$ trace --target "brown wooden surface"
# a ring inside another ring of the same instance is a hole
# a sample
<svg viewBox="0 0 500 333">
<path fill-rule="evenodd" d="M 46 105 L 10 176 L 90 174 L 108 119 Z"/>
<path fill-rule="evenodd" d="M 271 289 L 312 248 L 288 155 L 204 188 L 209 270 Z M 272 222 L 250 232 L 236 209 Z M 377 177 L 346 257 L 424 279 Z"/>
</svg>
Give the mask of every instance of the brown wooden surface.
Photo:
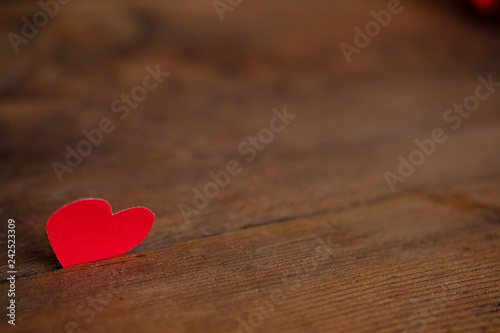
<svg viewBox="0 0 500 333">
<path fill-rule="evenodd" d="M 479 74 L 500 80 L 500 32 L 463 17 L 451 6 L 403 1 L 404 10 L 347 65 L 338 44 L 353 41 L 353 28 L 371 20 L 370 10 L 386 9 L 386 1 L 245 1 L 220 21 L 210 1 L 75 2 L 68 4 L 16 55 L 5 37 L 0 40 L 0 141 L 1 167 L 0 212 L 3 242 L 9 217 L 17 221 L 17 326 L 8 325 L 3 313 L 0 330 L 6 332 L 238 332 L 239 318 L 254 325 L 240 332 L 500 332 L 500 87 L 455 132 L 441 119 L 445 110 L 474 92 Z M 45 231 L 46 219 L 62 205 L 86 196 L 107 199 L 115 212 L 134 206 L 148 206 L 156 215 L 156 223 L 146 241 L 124 256 L 62 269 L 49 244 Z M 83 137 L 81 130 L 96 128 L 103 117 L 111 118 L 116 127 L 81 165 L 59 183 L 50 165 L 54 161 L 64 162 L 66 144 L 74 148 Z M 393 193 L 384 179 L 385 170 L 396 172 L 399 154 L 406 157 L 415 147 L 414 140 L 428 138 L 437 126 L 444 129 L 449 138 Z M 191 203 L 194 187 L 200 188 L 210 181 L 209 172 L 223 170 L 230 159 L 239 161 L 243 169 L 200 214 L 185 222 L 177 206 Z M 268 125 L 273 110 L 285 107 L 297 117 L 249 164 L 238 151 L 238 144 Z M 147 65 L 171 73 L 124 121 L 109 109 L 112 101 L 142 82 Z M 0 15 L 1 36 L 20 30 L 21 18 L 39 9 L 34 2 L 4 1 Z M 6 245 L 2 242 L 1 307 L 7 306 Z M 266 307 L 267 313 L 260 319 L 256 302 Z"/>
</svg>

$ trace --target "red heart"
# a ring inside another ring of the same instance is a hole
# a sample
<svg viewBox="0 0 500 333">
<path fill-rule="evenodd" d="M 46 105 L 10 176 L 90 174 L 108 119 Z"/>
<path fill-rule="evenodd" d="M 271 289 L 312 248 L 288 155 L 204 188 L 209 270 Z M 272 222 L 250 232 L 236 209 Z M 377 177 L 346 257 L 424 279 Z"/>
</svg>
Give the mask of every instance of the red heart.
<svg viewBox="0 0 500 333">
<path fill-rule="evenodd" d="M 58 210 L 49 218 L 46 228 L 49 240 L 59 261 L 63 267 L 67 267 L 122 255 L 134 248 L 148 235 L 153 225 L 155 216 L 149 209 L 142 207 L 137 207 L 124 210 L 113 215 L 111 207 L 107 201 L 99 199 L 82 199 L 64 206 Z"/>
</svg>

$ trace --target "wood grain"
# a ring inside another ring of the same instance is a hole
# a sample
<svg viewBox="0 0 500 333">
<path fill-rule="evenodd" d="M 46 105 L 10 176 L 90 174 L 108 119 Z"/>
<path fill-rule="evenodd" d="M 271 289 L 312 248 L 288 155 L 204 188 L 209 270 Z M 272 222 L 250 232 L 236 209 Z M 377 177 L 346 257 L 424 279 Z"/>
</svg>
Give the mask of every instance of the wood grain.
<svg viewBox="0 0 500 333">
<path fill-rule="evenodd" d="M 461 15 L 453 3 L 402 2 L 403 10 L 348 65 L 338 44 L 354 40 L 353 28 L 371 21 L 370 11 L 388 8 L 386 0 L 355 3 L 316 1 L 244 1 L 220 21 L 210 1 L 167 2 L 145 1 L 75 1 L 63 6 L 44 28 L 15 55 L 7 38 L 0 39 L 0 149 L 1 167 L 0 214 L 3 240 L 9 217 L 17 221 L 16 327 L 7 324 L 4 314 L 0 326 L 3 332 L 500 332 L 500 115 L 500 88 L 494 92 L 455 130 L 442 118 L 447 109 L 475 93 L 479 76 L 500 81 L 500 36 L 498 30 Z M 62 205 L 83 197 L 97 197 L 109 200 L 115 212 L 134 206 L 146 206 L 156 213 L 156 223 L 147 239 L 125 256 L 61 269 L 45 234 L 46 219 Z M 116 128 L 60 183 L 52 167 L 53 161 L 64 162 L 66 145 L 75 148 L 84 137 L 81 130 L 97 128 L 103 118 L 111 119 Z M 436 145 L 434 153 L 392 192 L 384 176 L 385 171 L 397 172 L 400 154 L 406 158 L 418 147 L 413 141 L 428 139 L 435 128 L 442 128 L 448 140 Z M 193 188 L 201 189 L 233 159 L 242 168 L 209 204 L 187 222 L 179 210 L 179 204 L 193 205 Z M 112 109 L 111 102 L 142 84 L 148 69 L 158 67 L 170 74 L 123 120 Z M 268 126 L 276 110 L 285 109 L 296 116 L 249 163 L 237 147 Z M 2 35 L 20 31 L 23 16 L 31 17 L 40 7 L 29 1 L 3 1 L 0 24 Z M 2 308 L 8 301 L 5 263 L 0 271 Z"/>
</svg>

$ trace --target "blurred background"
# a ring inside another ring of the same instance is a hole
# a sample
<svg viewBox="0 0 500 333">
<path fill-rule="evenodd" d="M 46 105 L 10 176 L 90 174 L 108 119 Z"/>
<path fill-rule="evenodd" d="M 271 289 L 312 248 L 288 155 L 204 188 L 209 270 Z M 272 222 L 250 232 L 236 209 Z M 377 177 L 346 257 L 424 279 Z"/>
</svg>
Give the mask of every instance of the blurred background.
<svg viewBox="0 0 500 333">
<path fill-rule="evenodd" d="M 97 1 L 9 1 L 3 0 L 1 26 L 2 32 L 0 94 L 5 99 L 34 95 L 55 96 L 77 93 L 82 96 L 95 93 L 97 86 L 102 94 L 111 91 L 119 84 L 132 84 L 137 62 L 153 63 L 161 60 L 163 67 L 176 68 L 177 73 L 187 71 L 186 75 L 177 75 L 173 80 L 187 80 L 190 73 L 204 73 L 214 78 L 241 77 L 246 76 L 247 81 L 265 84 L 287 81 L 285 76 L 321 70 L 325 76 L 338 71 L 355 74 L 370 66 L 393 64 L 414 65 L 421 52 L 432 52 L 428 57 L 434 59 L 433 65 L 449 66 L 471 56 L 467 53 L 475 51 L 475 58 L 483 57 L 481 47 L 495 48 L 496 44 L 483 42 L 486 37 L 494 38 L 499 17 L 499 4 L 493 0 L 418 1 L 417 5 L 407 1 L 400 2 L 403 9 L 412 8 L 411 13 L 394 20 L 397 26 L 378 36 L 378 45 L 369 49 L 352 65 L 347 64 L 337 45 L 342 41 L 352 42 L 353 27 L 362 26 L 371 19 L 369 11 L 386 9 L 388 1 L 369 1 L 359 4 L 319 1 L 308 4 L 298 1 L 265 3 L 258 1 L 243 1 L 234 7 L 222 1 L 194 0 L 185 3 L 148 1 L 109 1 L 104 4 Z M 459 22 L 462 31 L 448 32 L 450 21 Z M 427 38 L 431 32 L 443 38 L 431 40 Z M 29 32 L 30 37 L 23 38 L 23 31 Z M 421 21 L 422 17 L 429 22 L 427 26 Z M 460 43 L 475 46 L 461 47 Z"/>
</svg>

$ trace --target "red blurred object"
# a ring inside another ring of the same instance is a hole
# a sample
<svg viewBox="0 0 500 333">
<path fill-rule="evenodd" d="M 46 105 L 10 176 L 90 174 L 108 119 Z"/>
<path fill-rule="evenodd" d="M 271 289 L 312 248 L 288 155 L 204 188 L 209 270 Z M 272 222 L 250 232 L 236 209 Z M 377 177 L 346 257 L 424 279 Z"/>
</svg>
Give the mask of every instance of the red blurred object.
<svg viewBox="0 0 500 333">
<path fill-rule="evenodd" d="M 474 5 L 477 10 L 483 13 L 491 13 L 495 8 L 498 1 L 496 0 L 472 0 L 473 5 Z"/>
</svg>

